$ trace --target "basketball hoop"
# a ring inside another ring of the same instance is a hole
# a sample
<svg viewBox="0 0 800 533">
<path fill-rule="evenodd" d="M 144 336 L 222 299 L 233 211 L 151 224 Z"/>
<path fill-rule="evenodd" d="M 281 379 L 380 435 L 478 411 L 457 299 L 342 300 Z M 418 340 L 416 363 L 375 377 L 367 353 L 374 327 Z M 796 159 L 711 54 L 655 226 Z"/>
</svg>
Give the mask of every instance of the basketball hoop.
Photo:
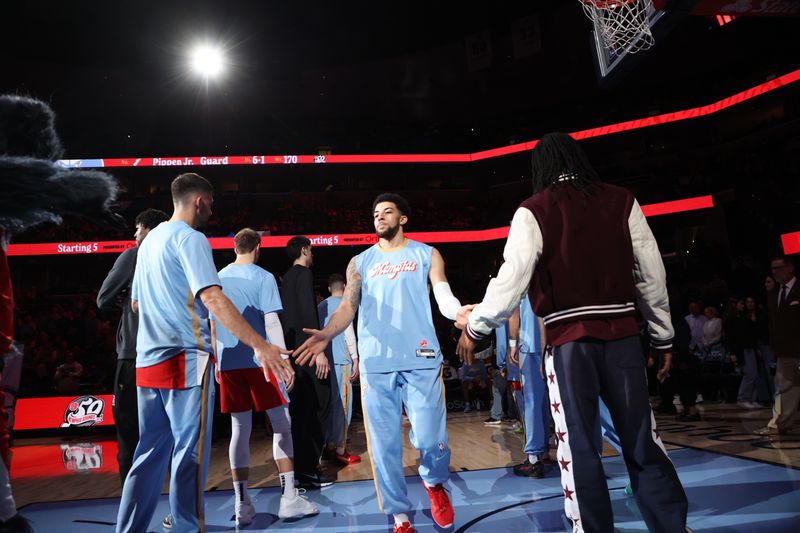
<svg viewBox="0 0 800 533">
<path fill-rule="evenodd" d="M 648 18 L 649 12 L 652 8 L 652 0 L 580 0 L 585 13 L 593 23 L 595 31 L 611 54 L 618 56 L 624 53 L 633 53 L 650 48 L 654 43 Z"/>
</svg>

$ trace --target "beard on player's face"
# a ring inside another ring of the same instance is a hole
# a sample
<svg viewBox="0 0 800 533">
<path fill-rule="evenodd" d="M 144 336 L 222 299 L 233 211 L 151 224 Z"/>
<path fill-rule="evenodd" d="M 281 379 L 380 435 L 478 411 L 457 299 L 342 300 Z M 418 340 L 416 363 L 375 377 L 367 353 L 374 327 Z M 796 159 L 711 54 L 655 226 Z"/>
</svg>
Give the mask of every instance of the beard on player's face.
<svg viewBox="0 0 800 533">
<path fill-rule="evenodd" d="M 383 239 L 390 240 L 396 236 L 400 229 L 400 225 L 399 223 L 393 226 L 387 224 L 382 230 L 375 230 L 378 237 Z"/>
</svg>

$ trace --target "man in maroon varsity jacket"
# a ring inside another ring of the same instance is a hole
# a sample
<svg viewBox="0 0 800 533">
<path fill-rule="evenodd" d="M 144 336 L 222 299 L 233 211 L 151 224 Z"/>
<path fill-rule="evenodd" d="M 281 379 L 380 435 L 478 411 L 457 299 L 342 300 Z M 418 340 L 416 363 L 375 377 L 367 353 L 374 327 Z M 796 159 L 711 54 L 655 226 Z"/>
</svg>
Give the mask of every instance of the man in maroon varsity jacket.
<svg viewBox="0 0 800 533">
<path fill-rule="evenodd" d="M 567 516 L 573 521 L 574 531 L 612 532 L 613 518 L 605 475 L 594 445 L 595 423 L 598 413 L 598 397 L 604 398 L 620 437 L 634 493 L 649 531 L 685 532 L 688 500 L 660 439 L 648 400 L 645 365 L 634 314 L 637 307 L 647 321 L 652 349 L 664 355 L 658 378 L 665 378 L 671 363 L 672 328 L 662 260 L 654 237 L 631 191 L 600 182 L 578 144 L 568 135 L 553 132 L 542 138 L 532 152 L 534 195 L 522 203 L 514 215 L 504 253 L 505 262 L 489 285 L 484 298 L 460 326 L 464 329 L 457 351 L 462 358 L 470 361 L 476 342 L 509 317 L 527 290 L 535 313 L 543 317 L 547 335 L 545 362 L 550 404 L 559 440 L 558 459 Z"/>
</svg>

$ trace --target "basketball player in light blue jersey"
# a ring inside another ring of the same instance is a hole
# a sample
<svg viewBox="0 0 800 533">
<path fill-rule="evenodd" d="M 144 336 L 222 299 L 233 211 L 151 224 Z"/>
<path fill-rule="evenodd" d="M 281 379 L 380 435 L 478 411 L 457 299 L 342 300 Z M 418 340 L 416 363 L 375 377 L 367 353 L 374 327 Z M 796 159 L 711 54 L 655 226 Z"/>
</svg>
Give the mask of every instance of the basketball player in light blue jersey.
<svg viewBox="0 0 800 533">
<path fill-rule="evenodd" d="M 429 278 L 440 310 L 450 320 L 465 316 L 467 309 L 453 296 L 445 275 L 444 261 L 436 249 L 405 237 L 403 227 L 408 222 L 408 203 L 397 194 L 383 193 L 373 203 L 373 221 L 379 242 L 352 259 L 347 269 L 347 283 L 341 304 L 323 330 L 305 330 L 310 336 L 295 352 L 298 365 L 309 362 L 352 322 L 358 309 L 358 350 L 360 354 L 362 402 L 379 507 L 384 512 L 394 516 L 394 532 L 414 532 L 408 514 L 412 509 L 403 475 L 401 427 L 401 411 L 404 404 L 411 425 L 410 442 L 420 453 L 419 472 L 430 500 L 433 519 L 442 528 L 450 527 L 453 522 L 453 508 L 443 485 L 448 480 L 450 452 L 446 428 L 446 412 L 441 374 L 442 355 L 433 325 L 427 282 Z"/>
<path fill-rule="evenodd" d="M 351 454 L 346 450 L 347 433 L 352 417 L 352 384 L 359 376 L 358 354 L 355 333 L 351 323 L 344 332 L 333 339 L 326 350 L 331 365 L 334 371 L 331 375 L 331 410 L 325 434 L 325 448 L 322 455 L 323 459 L 337 462 L 345 466 L 361 462 L 360 456 Z M 318 305 L 319 324 L 324 328 L 342 301 L 345 285 L 345 279 L 341 274 L 335 273 L 328 277 L 328 290 L 332 294 Z"/>
<path fill-rule="evenodd" d="M 252 410 L 267 413 L 273 430 L 273 456 L 278 469 L 281 486 L 281 495 L 278 513 L 280 519 L 295 518 L 318 513 L 317 507 L 298 492 L 294 483 L 293 444 L 287 390 L 291 390 L 293 383 L 287 383 L 285 388 L 271 373 L 269 380 L 265 379 L 264 371 L 254 358 L 252 349 L 242 343 L 212 317 L 211 328 L 218 355 L 217 380 L 220 386 L 221 412 L 231 415 L 232 430 L 229 454 L 235 497 L 235 522 L 238 527 L 250 524 L 257 514 L 248 492 L 250 457 L 250 437 L 252 430 Z M 260 248 L 260 236 L 253 229 L 245 228 L 234 236 L 235 262 L 228 265 L 219 272 L 223 290 L 255 331 L 277 347 L 285 348 L 282 327 L 277 314 L 283 309 L 275 279 L 273 275 L 257 265 Z"/>
<path fill-rule="evenodd" d="M 208 315 L 210 311 L 237 338 L 253 348 L 255 357 L 265 372 L 270 371 L 281 381 L 291 380 L 294 372 L 281 355 L 289 352 L 269 343 L 254 331 L 222 291 L 208 240 L 194 228 L 204 226 L 212 212 L 213 186 L 198 174 L 188 173 L 177 177 L 170 186 L 175 210 L 170 220 L 151 230 L 139 249 L 131 293 L 131 304 L 134 311 L 139 313 L 136 370 L 140 439 L 135 452 L 132 466 L 125 480 L 116 525 L 117 532 L 139 533 L 148 530 L 157 504 L 168 464 L 171 460 L 169 500 L 172 513 L 167 524 L 175 533 L 204 532 L 204 491 L 211 444 L 211 424 L 214 402 L 214 387 L 209 383 L 214 370 Z"/>
<path fill-rule="evenodd" d="M 542 363 L 542 325 L 532 309 L 527 294 L 519 304 L 519 312 L 515 312 L 509 320 L 509 337 L 518 341 L 517 348 L 522 387 L 523 403 L 522 416 L 525 433 L 525 444 L 524 451 L 526 458 L 523 463 L 514 467 L 515 475 L 537 478 L 545 477 L 543 459 L 548 453 L 547 429 L 550 417 L 545 382 L 540 370 Z M 517 360 L 516 353 L 511 358 Z"/>
</svg>

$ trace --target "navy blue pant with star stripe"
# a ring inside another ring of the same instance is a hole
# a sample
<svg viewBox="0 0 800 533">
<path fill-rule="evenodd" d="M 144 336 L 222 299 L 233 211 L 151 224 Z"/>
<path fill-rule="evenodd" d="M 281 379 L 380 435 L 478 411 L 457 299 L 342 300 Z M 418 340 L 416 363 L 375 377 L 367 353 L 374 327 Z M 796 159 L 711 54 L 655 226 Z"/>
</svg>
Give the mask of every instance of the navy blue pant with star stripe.
<svg viewBox="0 0 800 533">
<path fill-rule="evenodd" d="M 644 358 L 639 338 L 634 336 L 612 341 L 584 339 L 546 350 L 545 363 L 552 413 L 559 442 L 558 461 L 565 501 L 565 512 L 574 524 L 574 531 L 613 532 L 613 515 L 605 476 L 595 443 L 596 422 L 598 415 L 598 396 L 607 404 L 619 436 L 632 487 L 645 523 L 651 532 L 677 533 L 685 531 L 688 502 L 674 467 L 667 455 L 658 433 L 649 403 Z"/>
</svg>

